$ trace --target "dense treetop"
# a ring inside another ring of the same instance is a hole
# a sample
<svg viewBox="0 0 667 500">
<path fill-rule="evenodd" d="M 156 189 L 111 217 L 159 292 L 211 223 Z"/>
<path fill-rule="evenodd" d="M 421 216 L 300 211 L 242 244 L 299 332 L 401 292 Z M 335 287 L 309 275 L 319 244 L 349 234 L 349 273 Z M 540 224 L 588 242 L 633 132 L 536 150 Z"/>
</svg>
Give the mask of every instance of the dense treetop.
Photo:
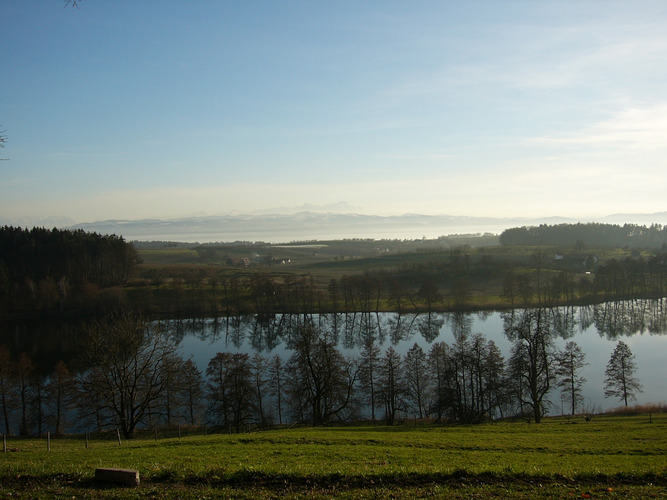
<svg viewBox="0 0 667 500">
<path fill-rule="evenodd" d="M 36 283 L 46 279 L 61 280 L 66 279 L 74 283 L 88 282 L 103 286 L 119 284 L 126 281 L 130 267 L 137 262 L 137 254 L 133 247 L 122 238 L 114 235 L 102 235 L 81 230 L 66 230 L 37 228 L 27 229 L 5 226 L 0 229 L 0 268 L 10 286 L 28 280 Z"/>
<path fill-rule="evenodd" d="M 646 226 L 631 224 L 618 225 L 598 223 L 578 223 L 574 224 L 542 225 L 530 227 L 522 227 L 507 229 L 500 236 L 500 244 L 507 246 L 530 245 L 570 245 L 581 244 L 597 246 L 644 248 L 658 248 L 667 246 L 667 227 L 657 224 Z"/>
</svg>

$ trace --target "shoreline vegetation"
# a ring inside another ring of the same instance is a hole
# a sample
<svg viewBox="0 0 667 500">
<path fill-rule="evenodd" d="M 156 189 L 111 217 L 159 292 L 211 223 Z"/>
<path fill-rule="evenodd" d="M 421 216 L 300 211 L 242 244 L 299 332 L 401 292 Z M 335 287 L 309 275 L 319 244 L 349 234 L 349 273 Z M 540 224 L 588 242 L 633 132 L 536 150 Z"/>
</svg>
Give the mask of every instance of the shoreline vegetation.
<svg viewBox="0 0 667 500">
<path fill-rule="evenodd" d="M 188 244 L 169 242 L 125 242 L 122 238 L 78 231 L 38 229 L 0 228 L 0 318 L 96 316 L 116 310 L 136 310 L 157 317 L 214 317 L 253 314 L 364 312 L 450 312 L 592 304 L 616 300 L 667 296 L 667 229 L 657 225 L 562 224 L 564 225 L 509 229 L 501 234 L 453 235 L 430 240 L 361 240 L 309 241 L 275 245 L 262 242 L 242 242 L 211 244 Z"/>
</svg>

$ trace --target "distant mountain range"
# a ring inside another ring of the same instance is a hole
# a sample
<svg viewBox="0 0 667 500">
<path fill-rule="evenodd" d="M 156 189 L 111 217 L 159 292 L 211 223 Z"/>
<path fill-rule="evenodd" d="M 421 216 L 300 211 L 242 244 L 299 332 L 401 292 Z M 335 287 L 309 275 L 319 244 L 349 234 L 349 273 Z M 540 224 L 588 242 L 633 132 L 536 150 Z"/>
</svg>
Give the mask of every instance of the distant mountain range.
<svg viewBox="0 0 667 500">
<path fill-rule="evenodd" d="M 633 223 L 642 225 L 667 224 L 667 212 L 648 214 L 616 214 L 594 219 L 581 219 L 562 217 L 536 218 L 506 218 L 408 214 L 395 216 L 380 216 L 349 213 L 324 213 L 304 211 L 290 214 L 242 214 L 218 216 L 201 216 L 171 219 L 111 220 L 77 224 L 68 228 L 122 236 L 129 241 L 223 242 L 244 241 L 261 241 L 273 243 L 357 238 L 366 239 L 397 239 L 436 238 L 440 236 L 456 234 L 499 233 L 510 227 L 583 222 L 597 222 L 615 224 Z"/>
</svg>

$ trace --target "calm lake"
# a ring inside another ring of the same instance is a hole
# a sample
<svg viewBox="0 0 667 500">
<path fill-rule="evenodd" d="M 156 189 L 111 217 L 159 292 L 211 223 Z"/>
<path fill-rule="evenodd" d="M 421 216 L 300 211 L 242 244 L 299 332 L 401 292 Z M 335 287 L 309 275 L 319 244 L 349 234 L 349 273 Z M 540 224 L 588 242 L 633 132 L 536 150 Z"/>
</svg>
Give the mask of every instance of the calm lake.
<svg viewBox="0 0 667 500">
<path fill-rule="evenodd" d="M 667 334 L 667 299 L 607 303 L 592 306 L 555 308 L 550 311 L 557 348 L 562 348 L 567 341 L 576 341 L 585 353 L 587 364 L 580 373 L 586 380 L 583 392 L 585 409 L 592 411 L 606 410 L 622 405 L 617 399 L 604 399 L 604 382 L 606 365 L 618 340 L 624 340 L 635 356 L 638 367 L 636 374 L 645 391 L 638 395 L 636 403 L 667 403 Z M 510 313 L 485 312 L 481 313 L 441 313 L 400 315 L 396 313 L 346 314 L 310 316 L 317 324 L 334 334 L 343 353 L 353 355 L 359 354 L 359 341 L 364 332 L 372 332 L 383 351 L 390 345 L 403 354 L 417 342 L 427 353 L 433 343 L 443 341 L 451 345 L 458 335 L 480 333 L 497 344 L 506 358 L 510 355 L 511 343 L 504 335 L 504 316 Z M 291 331 L 303 320 L 303 316 L 276 315 L 268 317 L 256 316 L 178 321 L 176 325 L 181 352 L 186 357 L 191 357 L 204 373 L 209 360 L 219 352 L 260 352 L 266 356 L 278 354 L 286 360 L 291 354 L 288 344 Z M 553 391 L 549 398 L 552 404 L 549 414 L 560 414 L 568 411 L 567 403 L 562 403 L 559 391 Z"/>
</svg>

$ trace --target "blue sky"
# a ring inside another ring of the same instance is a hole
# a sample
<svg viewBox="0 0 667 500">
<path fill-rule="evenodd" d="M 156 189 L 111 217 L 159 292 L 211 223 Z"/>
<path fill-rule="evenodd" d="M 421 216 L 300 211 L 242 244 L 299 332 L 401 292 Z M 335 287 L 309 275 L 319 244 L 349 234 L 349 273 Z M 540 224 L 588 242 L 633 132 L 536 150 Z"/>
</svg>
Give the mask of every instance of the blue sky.
<svg viewBox="0 0 667 500">
<path fill-rule="evenodd" d="M 621 212 L 667 211 L 667 2 L 661 1 L 465 1 L 258 1 L 84 0 L 79 9 L 65 8 L 60 0 L 0 0 L 0 125 L 8 140 L 0 164 L 0 223 L 32 222 L 60 216 L 75 222 L 282 210 L 309 204 L 324 207 L 337 204 L 338 210 L 381 215 L 411 213 L 494 216 L 568 216 L 586 218 Z"/>
</svg>

